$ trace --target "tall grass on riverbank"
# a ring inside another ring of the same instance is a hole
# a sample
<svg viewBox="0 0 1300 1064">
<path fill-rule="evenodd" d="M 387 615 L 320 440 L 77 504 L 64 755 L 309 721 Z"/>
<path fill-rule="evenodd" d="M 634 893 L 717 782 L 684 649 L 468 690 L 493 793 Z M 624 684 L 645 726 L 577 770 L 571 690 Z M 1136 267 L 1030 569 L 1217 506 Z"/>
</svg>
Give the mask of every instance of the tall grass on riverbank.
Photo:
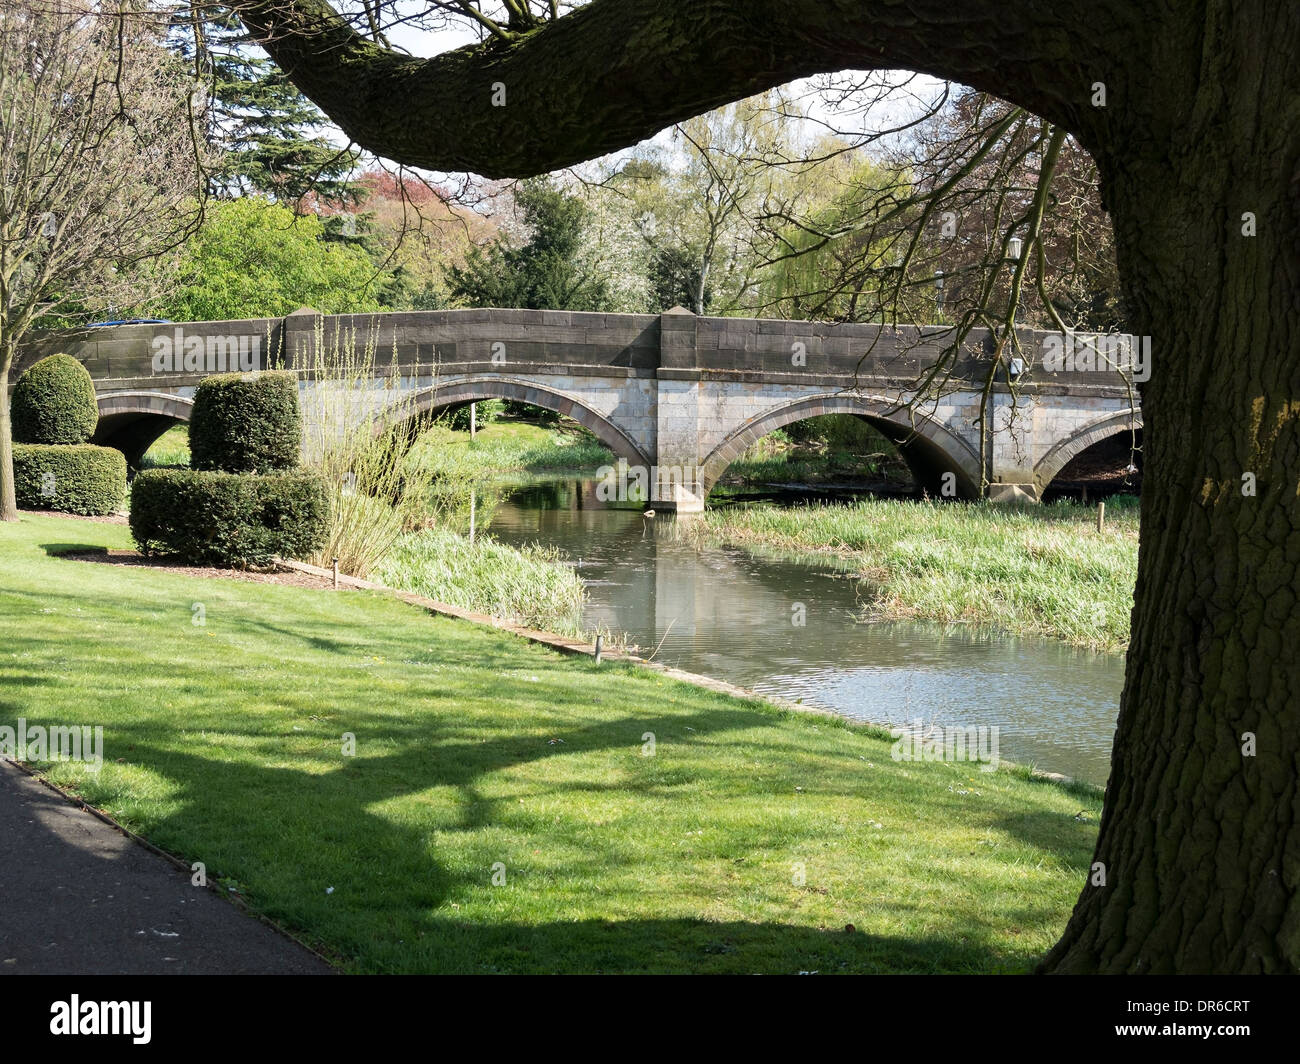
<svg viewBox="0 0 1300 1064">
<path fill-rule="evenodd" d="M 828 552 L 853 560 L 865 582 L 868 612 L 874 616 L 988 624 L 1016 633 L 1039 633 L 1098 650 L 1118 651 L 1126 648 L 1137 565 L 1138 499 L 1117 496 L 1107 501 L 1105 531 L 1096 531 L 1096 508 L 1065 501 L 1024 509 L 980 504 L 869 500 L 850 505 L 783 509 L 767 506 L 712 510 L 681 524 L 682 534 L 704 541 L 809 553 Z"/>
<path fill-rule="evenodd" d="M 380 366 L 373 328 L 359 344 L 356 329 L 339 330 L 328 339 L 318 321 L 309 358 L 315 386 L 304 414 L 304 462 L 324 476 L 330 492 L 331 510 L 329 538 L 325 546 L 311 561 L 327 567 L 337 557 L 341 571 L 360 577 L 368 576 L 385 558 L 402 533 L 422 523 L 431 475 L 416 464 L 405 461 L 410 434 L 420 426 L 389 426 L 385 420 L 385 406 L 420 382 L 421 368 L 418 364 L 403 372 L 394 349 L 389 367 Z M 376 381 L 384 382 L 384 391 L 376 391 Z M 431 366 L 423 371 L 433 377 Z"/>
<path fill-rule="evenodd" d="M 573 569 L 561 562 L 559 552 L 538 547 L 512 548 L 480 536 L 474 542 L 441 528 L 431 528 L 399 537 L 374 571 L 385 584 L 426 595 L 448 604 L 507 619 L 520 624 L 569 635 L 581 635 L 581 612 L 585 596 L 582 583 Z"/>
</svg>

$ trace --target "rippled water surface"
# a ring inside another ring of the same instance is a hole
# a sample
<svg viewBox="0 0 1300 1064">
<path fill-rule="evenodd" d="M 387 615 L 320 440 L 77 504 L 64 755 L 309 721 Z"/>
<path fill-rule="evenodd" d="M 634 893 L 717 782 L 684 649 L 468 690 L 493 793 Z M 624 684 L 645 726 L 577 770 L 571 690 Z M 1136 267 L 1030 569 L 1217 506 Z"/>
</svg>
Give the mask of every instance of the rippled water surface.
<svg viewBox="0 0 1300 1064">
<path fill-rule="evenodd" d="M 626 632 L 646 656 L 658 645 L 656 660 L 765 692 L 824 707 L 851 718 L 880 722 L 923 721 L 951 725 L 997 725 L 1000 757 L 1104 784 L 1123 677 L 1123 658 L 1073 649 L 1056 641 L 932 624 L 860 622 L 860 585 L 828 561 L 756 556 L 738 549 L 695 547 L 675 533 L 672 517 L 643 518 L 639 509 L 608 506 L 597 499 L 593 481 L 552 481 L 513 489 L 492 512 L 486 527 L 499 540 L 514 545 L 536 542 L 559 548 L 578 568 L 591 596 L 584 620 Z"/>
</svg>

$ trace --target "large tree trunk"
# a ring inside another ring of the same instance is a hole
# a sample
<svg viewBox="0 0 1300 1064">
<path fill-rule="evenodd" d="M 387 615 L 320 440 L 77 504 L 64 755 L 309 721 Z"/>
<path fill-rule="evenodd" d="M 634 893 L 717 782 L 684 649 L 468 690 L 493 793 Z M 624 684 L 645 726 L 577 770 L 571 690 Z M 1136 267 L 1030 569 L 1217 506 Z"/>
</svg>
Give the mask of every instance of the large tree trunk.
<svg viewBox="0 0 1300 1064">
<path fill-rule="evenodd" d="M 7 364 L 0 372 L 0 521 L 16 521 L 18 517 L 13 470 L 13 452 L 8 387 L 10 369 Z"/>
<path fill-rule="evenodd" d="M 1281 5 L 1217 40 L 1170 143 L 1149 143 L 1104 160 L 1122 270 L 1138 332 L 1152 336 L 1153 373 L 1142 393 L 1145 456 L 1139 572 L 1131 647 L 1096 861 L 1104 865 L 1105 885 L 1086 885 L 1064 936 L 1045 961 L 1044 970 L 1084 972 L 1280 972 L 1300 970 L 1300 377 L 1300 88 L 1292 62 L 1268 60 L 1270 40 L 1295 42 L 1294 15 Z M 1241 62 L 1249 40 L 1256 62 Z M 1250 212 L 1258 235 L 1244 235 Z"/>
</svg>

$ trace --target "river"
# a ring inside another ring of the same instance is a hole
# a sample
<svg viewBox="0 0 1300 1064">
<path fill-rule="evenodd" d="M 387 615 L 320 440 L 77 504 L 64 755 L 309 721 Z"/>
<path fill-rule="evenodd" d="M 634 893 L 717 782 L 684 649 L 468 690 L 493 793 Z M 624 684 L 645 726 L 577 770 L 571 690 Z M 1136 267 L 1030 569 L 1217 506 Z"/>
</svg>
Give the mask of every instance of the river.
<svg viewBox="0 0 1300 1064">
<path fill-rule="evenodd" d="M 1010 635 L 958 625 L 862 621 L 859 584 L 832 560 L 757 555 L 741 549 L 698 547 L 678 534 L 672 516 L 643 517 L 639 508 L 598 501 L 594 481 L 566 479 L 533 483 L 509 489 L 480 524 L 495 538 L 514 547 L 534 542 L 560 549 L 576 567 L 590 594 L 583 621 L 626 633 L 642 655 L 670 665 L 866 721 L 967 727 L 996 725 L 999 757 L 1104 785 L 1123 677 L 1123 656 L 1076 649 L 1051 639 Z"/>
</svg>

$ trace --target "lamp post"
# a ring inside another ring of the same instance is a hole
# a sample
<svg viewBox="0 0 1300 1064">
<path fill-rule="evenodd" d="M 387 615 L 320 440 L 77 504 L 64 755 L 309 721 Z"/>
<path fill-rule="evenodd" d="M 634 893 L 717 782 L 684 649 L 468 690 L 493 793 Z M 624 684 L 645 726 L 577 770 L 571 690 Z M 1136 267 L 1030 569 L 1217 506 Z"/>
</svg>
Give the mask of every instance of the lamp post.
<svg viewBox="0 0 1300 1064">
<path fill-rule="evenodd" d="M 1017 236 L 1011 236 L 1007 242 L 1007 252 L 1010 259 L 1014 262 L 1019 262 L 1023 251 L 1023 240 Z M 1025 364 L 1023 359 L 1019 357 L 1012 357 L 1009 362 L 1008 372 L 1011 382 L 1017 379 L 1025 372 Z"/>
</svg>

